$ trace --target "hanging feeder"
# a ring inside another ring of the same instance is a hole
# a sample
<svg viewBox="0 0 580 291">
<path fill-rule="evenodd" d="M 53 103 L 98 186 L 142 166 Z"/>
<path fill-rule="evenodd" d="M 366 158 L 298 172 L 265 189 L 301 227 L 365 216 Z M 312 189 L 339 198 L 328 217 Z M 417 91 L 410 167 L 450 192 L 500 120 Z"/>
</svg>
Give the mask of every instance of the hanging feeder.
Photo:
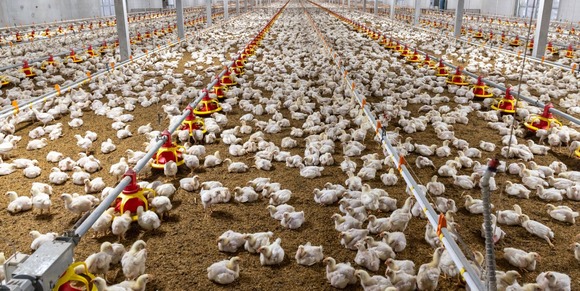
<svg viewBox="0 0 580 291">
<path fill-rule="evenodd" d="M 488 91 L 489 87 L 486 85 L 484 83 L 481 76 L 479 76 L 477 80 L 477 83 L 473 86 L 472 93 L 473 91 L 475 97 L 480 98 L 489 98 L 493 97 L 493 93 L 492 93 Z"/>
<path fill-rule="evenodd" d="M 425 58 L 422 63 L 422 66 L 431 69 L 435 69 L 437 67 L 437 63 L 430 59 L 429 55 L 427 54 L 426 53 Z"/>
<path fill-rule="evenodd" d="M 41 64 L 41 69 L 46 69 L 46 67 L 50 65 L 55 66 L 57 64 L 52 54 L 50 54 L 47 60 L 43 61 Z"/>
<path fill-rule="evenodd" d="M 222 110 L 222 108 L 218 101 L 218 100 L 215 99 L 210 97 L 208 93 L 207 92 L 200 102 L 196 107 L 193 112 L 197 115 L 200 116 L 206 116 Z"/>
<path fill-rule="evenodd" d="M 91 58 L 99 56 L 99 54 L 95 52 L 92 46 L 93 45 L 89 45 L 87 51 L 86 51 L 90 58 L 91 56 Z"/>
<path fill-rule="evenodd" d="M 216 94 L 216 95 L 218 99 L 222 99 L 225 98 L 225 93 L 227 90 L 227 86 L 223 85 L 219 79 L 218 80 L 217 78 L 216 83 L 213 87 L 213 93 Z"/>
<path fill-rule="evenodd" d="M 221 82 L 223 85 L 230 86 L 234 86 L 238 84 L 232 75 L 232 74 L 229 69 L 227 70 L 226 70 L 224 74 L 221 78 Z"/>
<path fill-rule="evenodd" d="M 101 53 L 101 54 L 106 50 L 108 49 L 108 46 L 106 41 L 103 41 L 103 42 L 99 49 L 99 53 Z"/>
<path fill-rule="evenodd" d="M 29 65 L 27 60 L 24 60 L 23 63 L 23 65 L 20 71 L 24 73 L 26 77 L 32 77 L 36 76 L 36 75 L 32 69 Z"/>
<path fill-rule="evenodd" d="M 403 57 L 407 57 L 411 55 L 411 53 L 406 44 L 401 52 L 401 56 Z"/>
<path fill-rule="evenodd" d="M 535 114 L 529 116 L 528 121 L 524 122 L 524 126 L 530 131 L 535 132 L 540 129 L 549 130 L 553 124 L 559 126 L 563 125 L 557 119 L 553 117 L 552 112 L 551 114 L 550 109 L 554 107 L 552 103 L 549 103 L 545 105 L 543 113 L 540 115 Z"/>
<path fill-rule="evenodd" d="M 166 141 L 159 149 L 156 154 L 152 157 L 153 159 L 151 166 L 156 169 L 163 169 L 165 164 L 169 161 L 173 161 L 179 166 L 184 163 L 183 156 L 185 149 L 183 146 L 178 145 L 174 142 L 172 142 L 170 133 L 168 130 L 164 130 L 161 135 L 166 137 Z"/>
<path fill-rule="evenodd" d="M 205 134 L 207 130 L 206 131 L 205 124 L 203 118 L 200 118 L 194 115 L 193 108 L 189 105 L 185 108 L 190 112 L 183 122 L 180 129 L 183 130 L 188 130 L 190 136 L 193 136 L 193 132 L 196 130 L 200 130 Z"/>
<path fill-rule="evenodd" d="M 548 42 L 546 49 L 549 53 L 554 54 L 558 52 L 558 50 L 553 46 L 552 42 Z"/>
<path fill-rule="evenodd" d="M 473 36 L 473 38 L 482 39 L 483 37 L 483 33 L 481 27 Z"/>
<path fill-rule="evenodd" d="M 506 91 L 505 95 L 503 98 L 499 98 L 495 100 L 493 105 L 491 105 L 491 108 L 504 114 L 514 114 L 516 109 L 516 101 L 510 92 L 512 88 L 507 88 Z"/>
<path fill-rule="evenodd" d="M 466 79 L 464 75 L 461 74 L 461 67 L 457 66 L 456 71 L 453 75 L 448 76 L 447 81 L 446 79 L 447 84 L 462 86 L 465 86 L 470 84 L 464 79 Z"/>
<path fill-rule="evenodd" d="M 74 63 L 78 63 L 83 62 L 83 60 L 77 56 L 73 48 L 72 50 L 71 48 L 69 56 L 67 56 L 67 59 L 69 59 Z"/>
<path fill-rule="evenodd" d="M 136 173 L 133 169 L 129 168 L 123 176 L 123 178 L 127 176 L 131 178 L 131 181 L 118 196 L 114 202 L 115 208 L 115 212 L 121 215 L 127 211 L 131 211 L 131 217 L 133 221 L 138 221 L 137 208 L 141 205 L 145 211 L 149 210 L 149 207 L 147 198 L 144 194 L 148 191 L 154 197 L 156 194 L 154 190 L 149 188 L 141 188 L 137 183 Z"/>
<path fill-rule="evenodd" d="M 520 40 L 518 35 L 516 35 L 514 39 L 511 41 L 509 43 L 510 46 L 520 46 L 522 45 L 522 41 Z"/>
<path fill-rule="evenodd" d="M 445 76 L 446 78 L 449 74 L 448 69 L 443 63 L 442 59 L 439 60 L 439 65 L 438 65 L 436 74 L 435 75 L 439 77 Z"/>
<path fill-rule="evenodd" d="M 7 76 L 3 75 L 0 75 L 0 87 L 10 84 L 10 82 Z"/>
<path fill-rule="evenodd" d="M 63 274 L 58 280 L 54 286 L 52 290 L 55 291 L 77 291 L 81 290 L 88 291 L 98 291 L 96 284 L 93 283 L 95 276 L 88 271 L 88 268 L 85 262 L 75 262 L 70 265 Z M 78 266 L 83 266 L 83 272 L 79 274 L 76 270 Z"/>
<path fill-rule="evenodd" d="M 574 51 L 572 45 L 569 45 L 566 52 L 565 57 L 568 58 L 573 58 L 574 56 Z"/>
<path fill-rule="evenodd" d="M 418 63 L 422 61 L 419 54 L 418 53 L 416 49 L 415 49 L 413 53 L 407 56 L 406 61 L 412 63 Z"/>
</svg>

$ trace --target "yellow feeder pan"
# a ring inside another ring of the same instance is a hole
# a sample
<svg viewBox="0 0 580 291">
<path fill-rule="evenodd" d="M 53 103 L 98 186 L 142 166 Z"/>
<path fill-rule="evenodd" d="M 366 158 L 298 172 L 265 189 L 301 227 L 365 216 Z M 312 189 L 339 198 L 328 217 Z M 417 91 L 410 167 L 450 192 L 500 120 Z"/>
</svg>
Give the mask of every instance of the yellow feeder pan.
<svg viewBox="0 0 580 291">
<path fill-rule="evenodd" d="M 461 68 L 458 66 L 456 70 L 455 74 L 448 76 L 447 81 L 446 79 L 447 84 L 462 86 L 470 85 L 469 84 L 465 79 L 467 79 L 461 73 Z"/>
<path fill-rule="evenodd" d="M 523 124 L 527 129 L 535 133 L 538 129 L 542 129 L 549 130 L 553 124 L 557 124 L 555 125 L 559 126 L 563 125 L 550 113 L 549 109 L 554 107 L 552 103 L 548 103 L 544 108 L 544 112 L 540 115 L 531 115 L 528 120 Z"/>
<path fill-rule="evenodd" d="M 515 39 L 511 41 L 510 41 L 509 45 L 512 46 L 520 46 L 522 45 L 522 41 L 518 38 L 520 37 L 516 35 Z"/>
<path fill-rule="evenodd" d="M 23 63 L 23 67 L 19 70 L 24 73 L 26 77 L 32 77 L 36 76 L 36 75 L 30 66 L 29 67 L 28 61 L 25 60 Z"/>
<path fill-rule="evenodd" d="M 219 79 L 218 79 L 216 83 L 213 87 L 213 93 L 216 94 L 216 95 L 218 99 L 222 99 L 225 98 L 225 93 L 227 90 L 227 86 L 223 85 Z"/>
<path fill-rule="evenodd" d="M 515 100 L 511 94 L 510 93 L 511 88 L 507 88 L 505 96 L 503 98 L 499 98 L 494 101 L 494 104 L 491 105 L 491 108 L 502 113 L 507 114 L 514 114 L 516 110 L 516 105 Z"/>
<path fill-rule="evenodd" d="M 9 82 L 8 77 L 3 75 L 4 76 L 0 76 L 0 87 L 3 86 L 10 84 L 10 80 Z"/>
<path fill-rule="evenodd" d="M 41 69 L 46 69 L 46 67 L 50 65 L 55 66 L 57 64 L 55 60 L 54 59 L 53 55 L 49 55 L 49 58 L 41 63 Z"/>
<path fill-rule="evenodd" d="M 229 70 L 225 70 L 227 71 L 223 74 L 225 75 L 221 77 L 221 83 L 227 86 L 234 86 L 238 84 L 235 80 L 230 71 Z"/>
<path fill-rule="evenodd" d="M 573 58 L 574 56 L 574 51 L 572 45 L 569 45 L 566 52 L 565 57 L 568 58 Z"/>
<path fill-rule="evenodd" d="M 479 76 L 477 80 L 477 81 L 476 85 L 473 86 L 472 93 L 473 91 L 475 97 L 480 98 L 489 98 L 493 97 L 493 94 L 490 92 L 488 90 L 489 87 L 484 84 L 481 76 Z"/>
<path fill-rule="evenodd" d="M 473 39 L 474 38 L 482 39 L 483 37 L 483 33 L 481 29 L 473 35 Z"/>
<path fill-rule="evenodd" d="M 207 92 L 205 96 L 204 96 L 200 102 L 193 111 L 195 115 L 202 116 L 207 116 L 220 111 L 222 110 L 222 108 L 218 101 L 218 100 L 211 98 Z"/>
<path fill-rule="evenodd" d="M 554 54 L 558 52 L 558 50 L 554 47 L 553 46 L 552 42 L 548 42 L 548 44 L 546 48 L 546 50 L 552 54 Z"/>
<path fill-rule="evenodd" d="M 128 175 L 131 179 L 131 181 L 117 197 L 114 203 L 115 212 L 119 213 L 121 215 L 127 211 L 131 211 L 131 217 L 134 222 L 138 220 L 137 210 L 139 206 L 143 207 L 144 211 L 150 210 L 149 207 L 147 197 L 145 197 L 144 193 L 148 192 L 155 196 L 156 196 L 156 192 L 152 189 L 148 188 L 142 188 L 137 184 L 136 173 L 133 169 L 129 168 L 123 176 L 123 178 Z"/>
<path fill-rule="evenodd" d="M 403 57 L 407 57 L 411 55 L 411 53 L 409 49 L 408 50 L 407 46 L 406 44 L 401 52 L 401 56 Z"/>
<path fill-rule="evenodd" d="M 153 161 L 151 166 L 156 169 L 163 169 L 165 164 L 170 161 L 174 162 L 179 166 L 184 163 L 183 155 L 185 151 L 185 148 L 171 141 L 171 135 L 168 130 L 164 130 L 161 135 L 166 137 L 165 143 L 161 146 L 157 152 L 153 157 Z"/>
<path fill-rule="evenodd" d="M 427 53 L 424 60 L 423 60 L 421 65 L 430 69 L 435 69 L 437 67 L 437 63 L 431 60 L 428 54 Z"/>
<path fill-rule="evenodd" d="M 71 51 L 69 55 L 68 57 L 67 55 L 67 59 L 69 59 L 74 63 L 78 63 L 83 62 L 83 60 L 77 56 L 74 50 L 72 48 Z"/>
<path fill-rule="evenodd" d="M 91 58 L 99 56 L 99 54 L 95 52 L 93 48 L 92 49 L 92 45 L 89 45 L 87 50 L 86 52 Z"/>
<path fill-rule="evenodd" d="M 93 282 L 95 276 L 89 272 L 85 262 L 75 262 L 70 265 L 62 276 L 58 280 L 52 289 L 54 291 L 75 291 L 79 290 L 90 291 L 98 291 L 97 286 Z M 83 273 L 79 274 L 74 271 L 79 266 L 83 266 Z"/>
<path fill-rule="evenodd" d="M 194 136 L 193 135 L 194 130 L 201 130 L 204 135 L 207 132 L 203 118 L 196 117 L 193 112 L 193 109 L 189 104 L 186 108 L 190 113 L 182 123 L 181 130 L 188 130 L 190 136 Z"/>
<path fill-rule="evenodd" d="M 448 68 L 443 64 L 442 59 L 440 59 L 439 64 L 437 68 L 437 71 L 435 75 L 439 77 L 445 76 L 446 78 L 449 75 L 448 70 Z"/>
<path fill-rule="evenodd" d="M 407 62 L 413 63 L 417 63 L 422 62 L 422 61 L 419 54 L 418 54 L 416 49 L 415 49 L 413 54 L 408 55 L 406 59 Z"/>
<path fill-rule="evenodd" d="M 580 145 L 574 152 L 575 156 L 580 159 Z"/>
<path fill-rule="evenodd" d="M 392 50 L 396 48 L 397 44 L 394 42 L 389 38 L 389 39 L 385 45 L 383 46 L 387 49 L 391 49 Z"/>
</svg>

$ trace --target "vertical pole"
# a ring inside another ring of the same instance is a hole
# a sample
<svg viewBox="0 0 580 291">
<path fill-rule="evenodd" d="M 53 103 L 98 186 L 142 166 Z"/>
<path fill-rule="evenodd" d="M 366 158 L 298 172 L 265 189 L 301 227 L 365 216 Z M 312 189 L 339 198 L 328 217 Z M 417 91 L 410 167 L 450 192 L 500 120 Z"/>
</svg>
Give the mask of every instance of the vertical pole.
<svg viewBox="0 0 580 291">
<path fill-rule="evenodd" d="M 390 14 L 390 18 L 391 20 L 394 19 L 395 9 L 395 1 L 397 0 L 391 0 Z"/>
<path fill-rule="evenodd" d="M 540 0 L 539 5 L 537 23 L 534 36 L 534 45 L 532 53 L 532 57 L 541 58 L 545 53 L 547 42 L 549 25 L 550 21 L 552 8 L 553 4 L 553 0 Z"/>
<path fill-rule="evenodd" d="M 206 0 L 206 22 L 208 27 L 212 25 L 212 0 Z"/>
<path fill-rule="evenodd" d="M 236 14 L 239 15 L 240 13 L 240 5 L 239 0 L 236 0 Z"/>
<path fill-rule="evenodd" d="M 414 20 L 414 24 L 416 27 L 419 23 L 419 19 L 421 11 L 420 4 L 420 0 L 415 0 L 415 11 Z"/>
<path fill-rule="evenodd" d="M 484 224 L 485 236 L 487 275 L 486 279 L 487 290 L 492 291 L 497 291 L 495 256 L 494 250 L 493 229 L 491 214 L 490 200 L 490 186 L 489 182 L 491 178 L 497 170 L 497 166 L 499 166 L 499 160 L 493 159 L 488 163 L 488 167 L 481 180 L 481 184 L 483 203 Z"/>
<path fill-rule="evenodd" d="M 120 52 L 121 60 L 122 61 L 128 60 L 131 54 L 128 26 L 127 15 L 127 9 L 125 0 L 114 0 L 115 13 L 117 26 L 117 32 L 119 40 L 119 48 Z"/>
<path fill-rule="evenodd" d="M 183 8 L 183 4 L 182 0 L 176 0 L 175 4 L 176 4 L 177 27 L 178 29 L 178 36 L 181 40 L 185 38 L 184 25 Z"/>
<path fill-rule="evenodd" d="M 374 15 L 377 15 L 378 13 L 378 0 L 374 0 Z"/>
<path fill-rule="evenodd" d="M 229 14 L 228 7 L 229 9 L 228 4 L 229 6 L 228 0 L 223 0 L 224 10 L 224 19 L 226 22 L 229 18 Z"/>
<path fill-rule="evenodd" d="M 464 0 L 458 0 L 456 9 L 455 18 L 454 36 L 457 38 L 460 37 L 461 33 L 461 29 L 463 16 L 464 10 Z"/>
<path fill-rule="evenodd" d="M 366 7 L 367 1 L 365 0 L 363 0 L 363 12 L 366 12 Z"/>
</svg>

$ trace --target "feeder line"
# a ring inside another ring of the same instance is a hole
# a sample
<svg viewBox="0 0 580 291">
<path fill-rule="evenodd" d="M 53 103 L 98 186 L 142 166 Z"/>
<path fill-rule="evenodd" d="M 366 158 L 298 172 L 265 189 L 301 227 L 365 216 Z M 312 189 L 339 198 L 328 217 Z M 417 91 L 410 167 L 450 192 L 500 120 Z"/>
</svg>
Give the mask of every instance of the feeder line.
<svg viewBox="0 0 580 291">
<path fill-rule="evenodd" d="M 345 84 L 350 90 L 361 106 L 362 111 L 364 112 L 377 135 L 381 136 L 381 143 L 383 147 L 389 154 L 389 156 L 397 166 L 400 174 L 403 178 L 417 201 L 421 206 L 432 226 L 436 229 L 438 228 L 438 216 L 426 198 L 425 193 L 422 192 L 410 173 L 405 164 L 399 164 L 399 156 L 396 150 L 391 144 L 389 140 L 385 138 L 386 132 L 386 128 L 380 127 L 376 119 L 374 118 L 370 109 L 370 105 L 366 103 L 364 96 L 356 89 L 349 85 L 354 82 L 348 76 L 344 68 L 340 63 L 340 59 L 337 59 L 336 55 L 328 45 L 314 21 L 307 10 L 305 9 L 306 14 L 322 40 L 331 57 L 344 77 Z M 473 290 L 485 290 L 481 281 L 454 240 L 447 238 L 452 237 L 446 227 L 441 227 L 441 233 L 439 237 L 468 285 Z M 310 3 L 320 7 L 324 10 L 332 13 L 337 14 L 315 3 L 309 1 Z"/>
</svg>

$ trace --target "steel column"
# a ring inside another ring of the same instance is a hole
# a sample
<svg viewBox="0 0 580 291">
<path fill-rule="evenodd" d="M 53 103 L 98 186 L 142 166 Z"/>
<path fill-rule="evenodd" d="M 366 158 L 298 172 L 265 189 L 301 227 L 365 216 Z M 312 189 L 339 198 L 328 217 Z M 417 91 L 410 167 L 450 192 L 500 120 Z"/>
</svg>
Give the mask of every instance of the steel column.
<svg viewBox="0 0 580 291">
<path fill-rule="evenodd" d="M 181 0 L 176 0 L 176 13 L 177 19 L 178 37 L 181 39 L 185 38 L 184 24 L 183 7 L 183 1 Z"/>
<path fill-rule="evenodd" d="M 460 37 L 461 33 L 461 29 L 463 16 L 464 12 L 464 0 L 458 0 L 456 9 L 455 18 L 454 36 L 457 38 Z"/>
<path fill-rule="evenodd" d="M 532 57 L 540 58 L 544 56 L 548 40 L 548 33 L 553 3 L 553 0 L 540 0 L 538 9 L 537 20 L 537 24 L 533 38 L 534 38 L 534 45 L 532 53 Z"/>
<path fill-rule="evenodd" d="M 129 27 L 127 17 L 127 11 L 126 2 L 123 0 L 115 0 L 114 4 L 117 27 L 117 32 L 119 40 L 119 49 L 121 58 L 121 62 L 129 59 L 131 54 L 129 32 Z"/>
</svg>

